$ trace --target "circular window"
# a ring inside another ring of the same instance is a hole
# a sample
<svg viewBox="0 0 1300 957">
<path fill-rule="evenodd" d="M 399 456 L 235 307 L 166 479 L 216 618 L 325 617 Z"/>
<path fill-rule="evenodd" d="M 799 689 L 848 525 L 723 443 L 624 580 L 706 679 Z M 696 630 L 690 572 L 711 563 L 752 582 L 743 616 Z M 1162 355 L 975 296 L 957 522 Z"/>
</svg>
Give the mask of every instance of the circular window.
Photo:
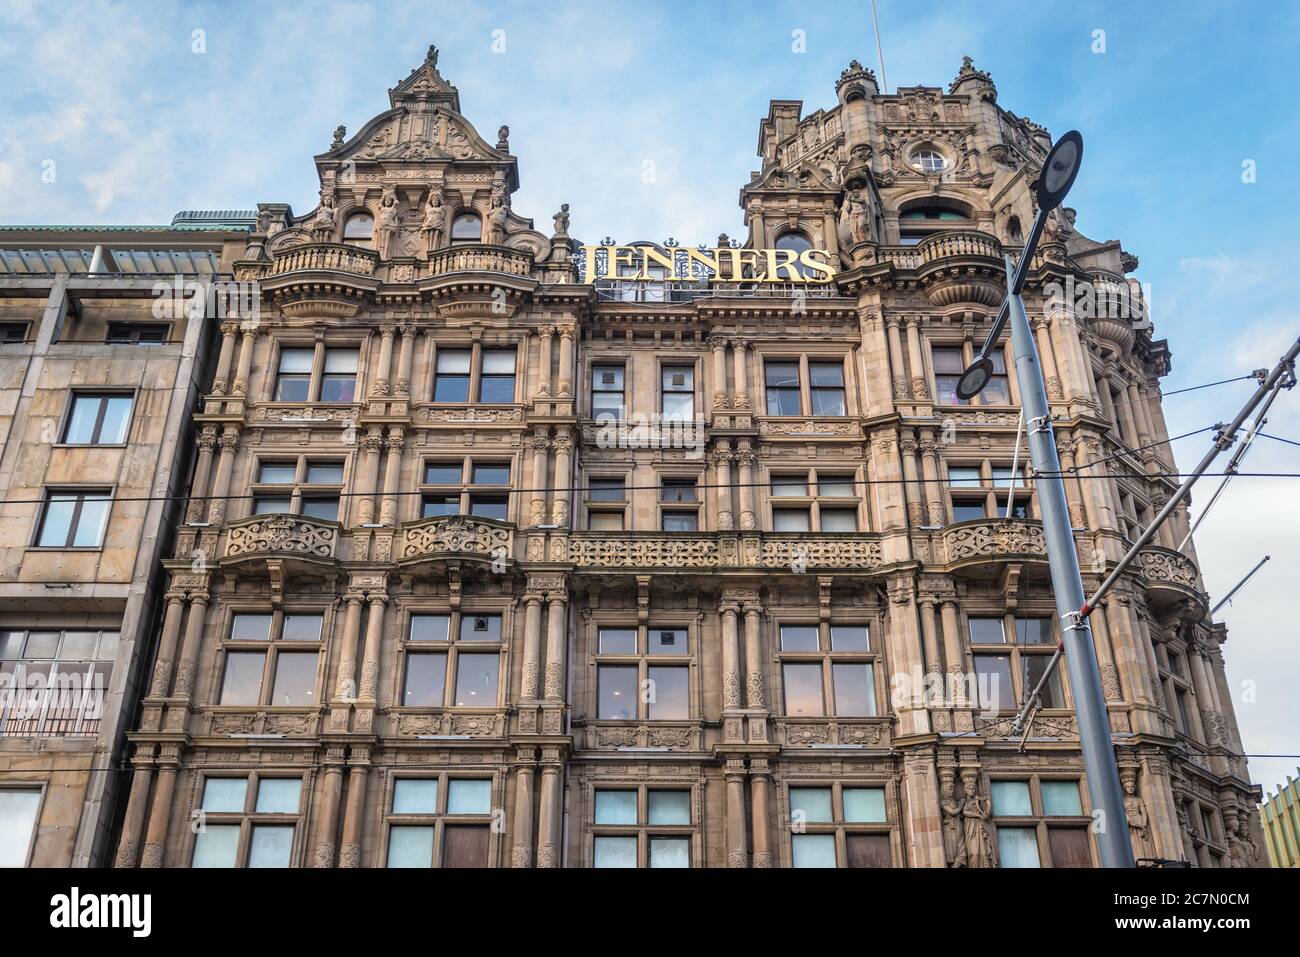
<svg viewBox="0 0 1300 957">
<path fill-rule="evenodd" d="M 946 163 L 942 154 L 933 149 L 923 148 L 914 152 L 912 159 L 914 166 L 923 172 L 941 172 L 945 167 Z"/>
</svg>

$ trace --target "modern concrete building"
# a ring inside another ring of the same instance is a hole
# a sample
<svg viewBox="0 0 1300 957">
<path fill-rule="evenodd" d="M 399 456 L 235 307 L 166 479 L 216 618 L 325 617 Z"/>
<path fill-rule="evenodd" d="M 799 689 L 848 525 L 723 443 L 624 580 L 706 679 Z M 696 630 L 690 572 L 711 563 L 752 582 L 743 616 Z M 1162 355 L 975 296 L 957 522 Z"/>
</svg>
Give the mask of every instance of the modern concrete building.
<svg viewBox="0 0 1300 957">
<path fill-rule="evenodd" d="M 949 85 L 880 92 L 870 71 L 851 63 L 820 110 L 776 100 L 758 126 L 761 167 L 739 190 L 747 236 L 694 248 L 650 243 L 582 249 L 562 208 L 545 231 L 510 208 L 520 172 L 505 129 L 485 139 L 466 117 L 434 51 L 390 92 L 390 107 L 316 157 L 321 205 L 303 215 L 266 202 L 234 277 L 260 285 L 260 321 L 223 327 L 212 386 L 200 406 L 191 499 L 169 560 L 157 660 L 132 739 L 132 781 L 116 859 L 118 866 L 920 866 L 1091 866 L 1096 860 L 1069 682 L 1060 676 L 1022 744 L 1010 721 L 1058 638 L 1032 478 L 1016 448 L 1019 394 L 1004 351 L 991 388 L 968 404 L 953 389 L 1003 297 L 1003 252 L 1017 253 L 1034 212 L 1032 186 L 1051 139 L 1046 130 L 1000 106 L 992 79 L 967 60 Z M 1092 620 L 1137 856 L 1209 867 L 1260 862 L 1261 830 L 1224 672 L 1221 645 L 1180 510 Z M 1175 488 L 1158 383 L 1171 361 L 1127 275 L 1138 263 L 1115 242 L 1086 238 L 1069 209 L 1050 223 L 1026 295 L 1047 380 L 1085 577 L 1095 585 Z"/>
<path fill-rule="evenodd" d="M 1272 867 L 1287 868 L 1300 867 L 1300 782 L 1288 775 L 1286 784 L 1279 787 L 1276 793 L 1266 797 L 1260 808 L 1261 820 L 1268 860 Z"/>
<path fill-rule="evenodd" d="M 112 863 L 115 801 L 123 793 L 125 732 L 137 720 L 141 675 L 151 659 L 166 576 L 159 561 L 174 552 L 177 506 L 166 498 L 183 493 L 188 475 L 195 403 L 210 383 L 215 326 L 204 317 L 171 306 L 178 281 L 208 285 L 230 271 L 251 224 L 194 225 L 179 219 L 170 226 L 112 227 L 0 227 L 0 595 L 0 866 L 93 866 Z"/>
</svg>

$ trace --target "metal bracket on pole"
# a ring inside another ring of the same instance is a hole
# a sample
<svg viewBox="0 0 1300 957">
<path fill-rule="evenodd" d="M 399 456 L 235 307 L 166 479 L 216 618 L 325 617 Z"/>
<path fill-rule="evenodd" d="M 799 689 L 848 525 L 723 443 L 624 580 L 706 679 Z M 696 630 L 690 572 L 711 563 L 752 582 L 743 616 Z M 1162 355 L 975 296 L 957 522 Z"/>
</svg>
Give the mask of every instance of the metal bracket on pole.
<svg viewBox="0 0 1300 957">
<path fill-rule="evenodd" d="M 1051 415 L 1041 415 L 1033 418 L 1029 420 L 1030 434 L 1038 434 L 1046 432 L 1051 433 Z"/>
</svg>

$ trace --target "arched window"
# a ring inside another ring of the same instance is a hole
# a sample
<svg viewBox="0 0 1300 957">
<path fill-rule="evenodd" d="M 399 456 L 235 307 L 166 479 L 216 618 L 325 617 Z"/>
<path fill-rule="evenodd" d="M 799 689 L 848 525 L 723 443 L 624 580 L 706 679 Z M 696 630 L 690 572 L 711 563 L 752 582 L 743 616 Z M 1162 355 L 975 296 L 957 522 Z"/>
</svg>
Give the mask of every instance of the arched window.
<svg viewBox="0 0 1300 957">
<path fill-rule="evenodd" d="M 779 250 L 789 250 L 793 253 L 795 258 L 791 265 L 790 269 L 802 276 L 806 275 L 806 267 L 798 258 L 803 252 L 812 249 L 812 242 L 803 234 L 796 231 L 790 231 L 782 234 L 777 238 L 775 246 Z"/>
<path fill-rule="evenodd" d="M 915 207 L 902 211 L 899 216 L 900 240 L 901 245 L 915 245 L 939 230 L 954 228 L 955 223 L 968 221 L 971 217 L 964 210 L 942 205 L 930 204 Z"/>
<path fill-rule="evenodd" d="M 945 167 L 946 163 L 942 154 L 936 150 L 927 148 L 916 150 L 912 157 L 913 165 L 924 173 L 941 172 Z"/>
<path fill-rule="evenodd" d="M 374 218 L 367 212 L 358 212 L 350 215 L 345 224 L 342 236 L 344 242 L 362 246 L 370 246 L 372 241 L 374 225 Z"/>
<path fill-rule="evenodd" d="M 451 234 L 451 244 L 476 243 L 481 242 L 482 234 L 482 225 L 481 218 L 474 212 L 461 212 L 454 218 Z"/>
</svg>

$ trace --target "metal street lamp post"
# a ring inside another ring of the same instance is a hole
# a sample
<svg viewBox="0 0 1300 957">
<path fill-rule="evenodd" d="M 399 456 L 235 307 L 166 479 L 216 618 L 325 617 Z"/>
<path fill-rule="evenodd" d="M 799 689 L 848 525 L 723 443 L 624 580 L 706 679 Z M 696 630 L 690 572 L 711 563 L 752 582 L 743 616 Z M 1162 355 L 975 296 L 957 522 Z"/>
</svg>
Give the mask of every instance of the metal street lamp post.
<svg viewBox="0 0 1300 957">
<path fill-rule="evenodd" d="M 981 392 L 992 374 L 991 352 L 1009 319 L 1016 374 L 1033 466 L 1055 600 L 1063 635 L 1063 652 L 1067 662 L 1091 804 L 1101 819 L 1096 835 L 1102 867 L 1132 868 L 1134 861 L 1122 791 L 1091 632 L 1081 611 L 1085 597 L 1042 372 L 1021 292 L 1048 215 L 1063 201 L 1077 174 L 1082 157 L 1082 137 L 1076 130 L 1064 134 L 1047 156 L 1037 186 L 1038 211 L 1017 267 L 1007 256 L 1008 293 L 981 352 L 963 374 L 956 391 L 965 400 Z"/>
</svg>

